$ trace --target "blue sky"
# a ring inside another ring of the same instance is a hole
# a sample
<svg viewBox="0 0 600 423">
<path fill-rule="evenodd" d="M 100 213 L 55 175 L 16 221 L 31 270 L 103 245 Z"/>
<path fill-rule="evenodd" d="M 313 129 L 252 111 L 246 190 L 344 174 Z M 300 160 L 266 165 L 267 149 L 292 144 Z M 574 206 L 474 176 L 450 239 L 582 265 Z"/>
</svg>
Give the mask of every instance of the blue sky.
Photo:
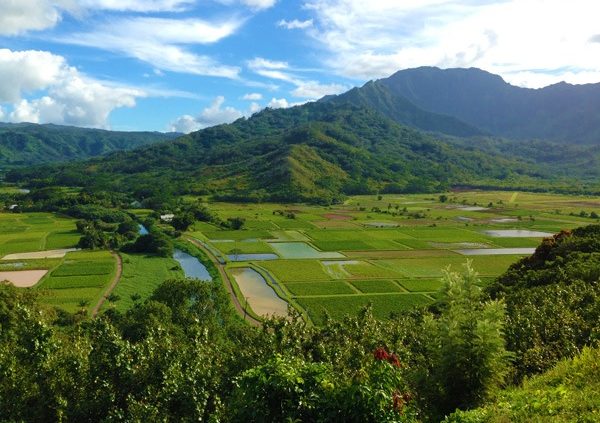
<svg viewBox="0 0 600 423">
<path fill-rule="evenodd" d="M 124 130 L 190 131 L 247 116 L 266 107 L 288 107 L 344 91 L 369 80 L 387 76 L 398 70 L 425 65 L 443 67 L 479 67 L 500 75 L 515 85 L 536 88 L 558 82 L 585 83 L 600 82 L 600 28 L 597 24 L 600 6 L 588 0 L 369 0 L 75 0 L 0 0 L 0 121 L 50 123 Z"/>
</svg>

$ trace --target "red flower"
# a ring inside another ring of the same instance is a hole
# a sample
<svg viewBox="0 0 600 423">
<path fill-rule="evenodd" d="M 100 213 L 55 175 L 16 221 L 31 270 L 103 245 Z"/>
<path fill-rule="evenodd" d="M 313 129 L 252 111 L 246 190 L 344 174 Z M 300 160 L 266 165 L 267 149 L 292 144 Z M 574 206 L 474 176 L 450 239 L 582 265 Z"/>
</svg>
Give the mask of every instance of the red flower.
<svg viewBox="0 0 600 423">
<path fill-rule="evenodd" d="M 378 347 L 374 352 L 374 355 L 375 359 L 380 360 L 387 360 L 389 359 L 389 355 L 387 351 L 382 347 Z"/>
<path fill-rule="evenodd" d="M 402 367 L 401 366 L 400 360 L 396 354 L 390 354 L 389 356 L 388 354 L 387 360 L 389 363 L 398 368 Z"/>
<path fill-rule="evenodd" d="M 402 395 L 397 391 L 396 390 L 393 394 L 393 408 L 396 412 L 401 413 L 404 407 L 405 403 L 404 396 Z"/>
</svg>

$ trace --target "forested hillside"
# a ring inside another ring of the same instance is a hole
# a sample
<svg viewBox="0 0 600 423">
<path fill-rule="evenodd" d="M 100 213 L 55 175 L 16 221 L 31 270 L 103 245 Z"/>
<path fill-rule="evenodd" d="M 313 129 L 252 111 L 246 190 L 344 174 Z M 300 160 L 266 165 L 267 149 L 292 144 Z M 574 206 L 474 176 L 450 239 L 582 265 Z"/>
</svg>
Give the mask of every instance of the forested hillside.
<svg viewBox="0 0 600 423">
<path fill-rule="evenodd" d="M 33 185 L 51 185 L 84 186 L 128 192 L 142 199 L 157 192 L 180 194 L 184 193 L 211 194 L 220 199 L 252 201 L 272 200 L 281 201 L 304 201 L 326 203 L 337 201 L 345 194 L 384 192 L 431 192 L 443 190 L 453 185 L 534 189 L 554 188 L 589 192 L 595 189 L 593 176 L 586 182 L 587 169 L 581 167 L 565 178 L 559 171 L 568 167 L 570 163 L 546 163 L 534 156 L 511 154 L 505 151 L 483 150 L 476 146 L 441 140 L 398 124 L 375 111 L 346 103 L 338 104 L 319 102 L 287 109 L 267 109 L 249 118 L 199 131 L 170 142 L 83 162 L 38 168 L 15 170 L 8 175 L 8 180 Z"/>
<path fill-rule="evenodd" d="M 102 155 L 117 150 L 129 150 L 141 146 L 175 138 L 178 134 L 166 134 L 155 132 L 123 132 L 81 128 L 46 124 L 42 125 L 26 123 L 16 124 L 0 123 L 0 169 L 8 167 L 23 166 L 54 162 L 62 162 L 85 159 L 90 157 Z"/>
</svg>

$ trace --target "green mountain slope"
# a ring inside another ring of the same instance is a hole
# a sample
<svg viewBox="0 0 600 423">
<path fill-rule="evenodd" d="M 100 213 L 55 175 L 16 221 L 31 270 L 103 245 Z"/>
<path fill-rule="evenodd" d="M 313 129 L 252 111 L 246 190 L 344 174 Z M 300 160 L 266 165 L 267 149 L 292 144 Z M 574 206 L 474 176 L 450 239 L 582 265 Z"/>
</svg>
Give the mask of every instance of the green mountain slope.
<svg viewBox="0 0 600 423">
<path fill-rule="evenodd" d="M 600 84 L 571 85 L 563 82 L 540 89 L 530 89 L 514 86 L 507 83 L 499 76 L 477 69 L 448 69 L 444 70 L 432 67 L 402 70 L 388 78 L 376 81 L 395 96 L 402 97 L 417 107 L 428 112 L 451 116 L 467 124 L 494 135 L 518 139 L 538 139 L 574 143 L 600 144 Z"/>
<path fill-rule="evenodd" d="M 325 97 L 322 101 L 327 101 L 338 104 L 349 103 L 375 110 L 398 123 L 428 131 L 437 132 L 460 137 L 466 137 L 483 134 L 483 131 L 471 125 L 465 123 L 454 117 L 442 114 L 429 112 L 416 106 L 403 96 L 396 94 L 380 81 L 370 81 L 362 87 L 353 89 L 341 95 Z"/>
<path fill-rule="evenodd" d="M 431 192 L 445 189 L 451 185 L 510 187 L 541 187 L 553 180 L 553 170 L 536 163 L 534 159 L 492 151 L 487 152 L 453 142 L 440 140 L 400 125 L 374 111 L 348 104 L 317 102 L 289 109 L 266 109 L 250 118 L 206 129 L 172 141 L 83 162 L 12 171 L 6 177 L 11 181 L 40 185 L 56 184 L 91 187 L 129 192 L 141 199 L 158 194 L 181 193 L 212 194 L 217 198 L 255 201 L 264 200 L 327 202 L 337 201 L 345 194 L 384 192 Z"/>
<path fill-rule="evenodd" d="M 19 124 L 10 124 L 0 123 L 0 168 L 54 162 L 59 162 L 83 159 L 104 154 L 118 150 L 126 150 L 149 144 L 174 138 L 180 134 L 166 134 L 154 132 L 120 132 L 52 125 L 47 124 L 41 125 L 27 123 Z"/>
</svg>

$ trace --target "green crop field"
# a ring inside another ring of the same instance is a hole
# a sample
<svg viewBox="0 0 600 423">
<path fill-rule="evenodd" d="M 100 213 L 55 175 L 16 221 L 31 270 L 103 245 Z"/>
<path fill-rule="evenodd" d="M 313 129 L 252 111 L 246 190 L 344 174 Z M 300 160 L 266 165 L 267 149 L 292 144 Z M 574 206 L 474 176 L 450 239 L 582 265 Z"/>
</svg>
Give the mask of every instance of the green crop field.
<svg viewBox="0 0 600 423">
<path fill-rule="evenodd" d="M 123 264 L 123 273 L 120 282 L 112 293 L 119 298 L 114 304 L 118 310 L 125 310 L 131 307 L 134 302 L 131 295 L 138 294 L 142 300 L 150 296 L 159 284 L 168 279 L 179 278 L 184 276 L 183 272 L 178 263 L 173 258 L 168 258 L 149 256 L 138 254 L 122 254 Z M 103 307 L 110 307 L 106 302 Z"/>
<path fill-rule="evenodd" d="M 524 255 L 462 255 L 460 250 L 518 248 L 534 248 L 543 240 L 539 235 L 526 237 L 495 237 L 485 232 L 491 230 L 516 230 L 552 233 L 596 222 L 588 217 L 592 211 L 600 214 L 600 199 L 591 197 L 513 192 L 473 192 L 446 193 L 448 201 L 440 202 L 439 195 L 426 194 L 404 195 L 354 196 L 341 204 L 328 207 L 304 205 L 211 203 L 209 207 L 221 218 L 242 217 L 246 219 L 246 229 L 236 231 L 222 230 L 208 224 L 196 224 L 190 234 L 208 241 L 211 246 L 224 253 L 236 248 L 245 253 L 268 253 L 279 250 L 279 260 L 239 263 L 235 265 L 255 264 L 266 270 L 308 314 L 314 323 L 322 322 L 322 311 L 327 310 L 333 318 L 340 318 L 371 302 L 378 317 L 385 317 L 391 312 L 431 302 L 441 285 L 442 270 L 450 266 L 453 271 L 461 271 L 467 260 L 471 260 L 482 279 L 481 285 L 489 283 Z M 294 211 L 295 220 L 276 214 L 278 210 Z M 284 245 L 268 244 L 274 240 L 278 242 L 296 242 L 305 244 Z M 331 253 L 340 255 L 331 259 L 325 258 Z M 229 240 L 238 242 L 214 242 L 210 240 Z"/>
<path fill-rule="evenodd" d="M 0 257 L 9 254 L 39 251 L 74 247 L 77 243 L 80 235 L 75 233 L 75 220 L 58 217 L 49 213 L 0 213 Z"/>
<path fill-rule="evenodd" d="M 399 292 L 403 292 L 402 288 L 392 280 L 365 280 L 363 281 L 351 281 L 351 284 L 363 293 L 376 293 Z"/>
<path fill-rule="evenodd" d="M 60 264 L 36 285 L 42 296 L 42 301 L 70 312 L 74 312 L 83 308 L 89 309 L 97 303 L 107 286 L 114 277 L 116 270 L 116 261 L 109 251 L 81 251 L 67 254 Z"/>
<path fill-rule="evenodd" d="M 346 315 L 357 313 L 363 306 L 372 305 L 374 316 L 380 318 L 386 318 L 392 313 L 401 311 L 432 302 L 432 300 L 421 294 L 373 294 L 371 295 L 331 296 L 315 297 L 297 297 L 297 301 L 309 315 L 312 320 L 315 324 L 322 323 L 325 311 L 333 318 L 340 319 Z"/>
</svg>

